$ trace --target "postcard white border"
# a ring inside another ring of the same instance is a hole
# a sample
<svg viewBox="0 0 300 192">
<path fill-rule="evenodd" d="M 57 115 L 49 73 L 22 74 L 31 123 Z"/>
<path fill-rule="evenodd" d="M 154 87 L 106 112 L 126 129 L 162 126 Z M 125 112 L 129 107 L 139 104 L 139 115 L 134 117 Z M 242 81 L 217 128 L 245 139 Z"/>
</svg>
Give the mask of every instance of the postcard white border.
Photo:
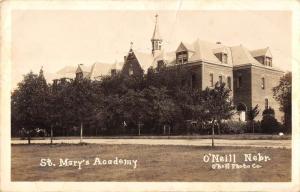
<svg viewBox="0 0 300 192">
<path fill-rule="evenodd" d="M 1 64 L 0 73 L 1 77 L 0 86 L 1 93 L 0 97 L 1 101 L 0 132 L 1 159 L 0 174 L 1 190 L 6 191 L 95 191 L 103 190 L 108 191 L 217 191 L 223 190 L 238 191 L 244 190 L 251 191 L 300 191 L 300 162 L 300 158 L 299 154 L 300 146 L 299 111 L 299 90 L 298 86 L 300 82 L 300 39 L 300 2 L 289 0 L 246 0 L 240 1 L 226 0 L 220 1 L 216 0 L 208 1 L 203 0 L 185 1 L 109 1 L 59 1 L 55 0 L 49 1 L 27 1 L 5 1 L 1 3 Z M 35 10 L 130 10 L 230 10 L 287 10 L 292 12 L 292 24 L 293 28 L 292 33 L 292 56 L 293 88 L 292 99 L 293 113 L 292 158 L 292 182 L 281 183 L 271 182 L 178 182 L 10 182 L 11 167 L 10 165 L 11 159 L 10 130 L 10 101 L 11 79 L 11 12 L 18 9 Z"/>
</svg>

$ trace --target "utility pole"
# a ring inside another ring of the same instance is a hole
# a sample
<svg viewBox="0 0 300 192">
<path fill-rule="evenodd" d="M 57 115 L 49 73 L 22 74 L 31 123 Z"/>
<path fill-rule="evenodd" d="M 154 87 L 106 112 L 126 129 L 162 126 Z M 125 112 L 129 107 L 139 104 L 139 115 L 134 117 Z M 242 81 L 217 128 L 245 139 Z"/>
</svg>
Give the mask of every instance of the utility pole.
<svg viewBox="0 0 300 192">
<path fill-rule="evenodd" d="M 82 143 L 82 137 L 83 129 L 83 125 L 81 121 L 80 130 L 80 143 Z"/>
<path fill-rule="evenodd" d="M 214 121 L 213 119 L 212 130 L 212 148 L 214 148 L 214 139 L 215 135 L 214 130 Z"/>
</svg>

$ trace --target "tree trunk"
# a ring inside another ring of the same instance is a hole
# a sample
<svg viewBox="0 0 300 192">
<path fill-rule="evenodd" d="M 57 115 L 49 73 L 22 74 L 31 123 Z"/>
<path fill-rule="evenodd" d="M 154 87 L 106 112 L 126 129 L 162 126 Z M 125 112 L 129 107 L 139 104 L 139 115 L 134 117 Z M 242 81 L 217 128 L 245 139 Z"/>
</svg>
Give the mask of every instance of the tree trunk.
<svg viewBox="0 0 300 192">
<path fill-rule="evenodd" d="M 212 148 L 214 148 L 215 147 L 214 142 L 215 133 L 214 132 L 214 121 L 213 119 L 212 128 Z"/>
<path fill-rule="evenodd" d="M 140 131 L 140 122 L 138 125 L 138 134 L 140 137 L 141 132 Z"/>
<path fill-rule="evenodd" d="M 254 123 L 252 119 L 252 128 L 253 134 L 255 132 L 254 129 Z"/>
<path fill-rule="evenodd" d="M 83 125 L 81 121 L 80 128 L 80 143 L 82 143 L 82 139 L 83 129 Z"/>
<path fill-rule="evenodd" d="M 28 144 L 31 144 L 31 136 L 29 135 L 27 136 L 28 142 Z"/>
<path fill-rule="evenodd" d="M 51 124 L 51 134 L 50 132 L 51 136 L 51 144 L 53 144 L 53 126 Z"/>
</svg>

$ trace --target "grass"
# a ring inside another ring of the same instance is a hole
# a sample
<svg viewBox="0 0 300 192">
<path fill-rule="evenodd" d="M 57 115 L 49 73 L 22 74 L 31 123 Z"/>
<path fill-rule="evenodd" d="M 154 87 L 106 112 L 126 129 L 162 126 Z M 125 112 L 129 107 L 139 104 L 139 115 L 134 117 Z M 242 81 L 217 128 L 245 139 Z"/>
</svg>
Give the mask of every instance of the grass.
<svg viewBox="0 0 300 192">
<path fill-rule="evenodd" d="M 234 181 L 245 182 L 284 182 L 291 181 L 291 149 L 286 149 L 259 148 L 245 147 L 217 147 L 213 149 L 209 147 L 181 146 L 162 146 L 140 145 L 100 145 L 94 144 L 76 145 L 66 144 L 44 145 L 32 144 L 34 145 L 12 145 L 12 168 L 11 173 L 12 181 L 149 181 L 179 181 L 226 182 Z M 243 153 L 259 153 L 267 155 L 271 157 L 271 161 L 268 162 L 256 163 L 264 166 L 259 169 L 245 169 L 213 170 L 210 163 L 203 163 L 203 156 L 208 153 L 223 154 L 235 153 L 237 157 L 237 163 L 243 163 Z M 116 157 L 124 159 L 138 159 L 137 168 L 133 170 L 133 166 L 110 165 L 104 166 L 83 166 L 81 170 L 76 167 L 43 167 L 39 166 L 41 158 L 49 158 L 58 165 L 59 158 L 67 158 L 75 160 L 88 159 L 92 162 L 96 156 L 102 159 L 113 159 Z"/>
</svg>

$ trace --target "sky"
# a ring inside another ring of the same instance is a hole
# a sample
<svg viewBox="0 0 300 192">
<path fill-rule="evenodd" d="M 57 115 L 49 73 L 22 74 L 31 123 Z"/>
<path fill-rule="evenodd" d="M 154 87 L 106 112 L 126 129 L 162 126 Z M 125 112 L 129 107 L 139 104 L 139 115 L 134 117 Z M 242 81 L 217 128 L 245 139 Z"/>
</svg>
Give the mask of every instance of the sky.
<svg viewBox="0 0 300 192">
<path fill-rule="evenodd" d="M 43 65 L 44 73 L 54 73 L 66 66 L 76 66 L 81 63 L 85 65 L 90 65 L 96 62 L 112 63 L 123 60 L 130 47 L 130 42 L 133 42 L 133 49 L 151 53 L 151 45 L 150 40 L 154 29 L 155 19 L 155 14 L 159 14 L 159 25 L 164 44 L 164 49 L 168 51 L 174 51 L 181 41 L 191 43 L 197 39 L 221 43 L 228 46 L 243 45 L 250 50 L 261 48 L 270 47 L 273 58 L 273 65 L 284 70 L 291 70 L 291 12 L 287 11 L 222 11 L 218 10 L 212 11 L 124 11 L 114 10 L 110 11 L 104 10 L 13 10 L 12 15 L 12 86 L 15 87 L 18 82 L 22 80 L 23 75 L 31 71 L 37 73 Z"/>
</svg>

